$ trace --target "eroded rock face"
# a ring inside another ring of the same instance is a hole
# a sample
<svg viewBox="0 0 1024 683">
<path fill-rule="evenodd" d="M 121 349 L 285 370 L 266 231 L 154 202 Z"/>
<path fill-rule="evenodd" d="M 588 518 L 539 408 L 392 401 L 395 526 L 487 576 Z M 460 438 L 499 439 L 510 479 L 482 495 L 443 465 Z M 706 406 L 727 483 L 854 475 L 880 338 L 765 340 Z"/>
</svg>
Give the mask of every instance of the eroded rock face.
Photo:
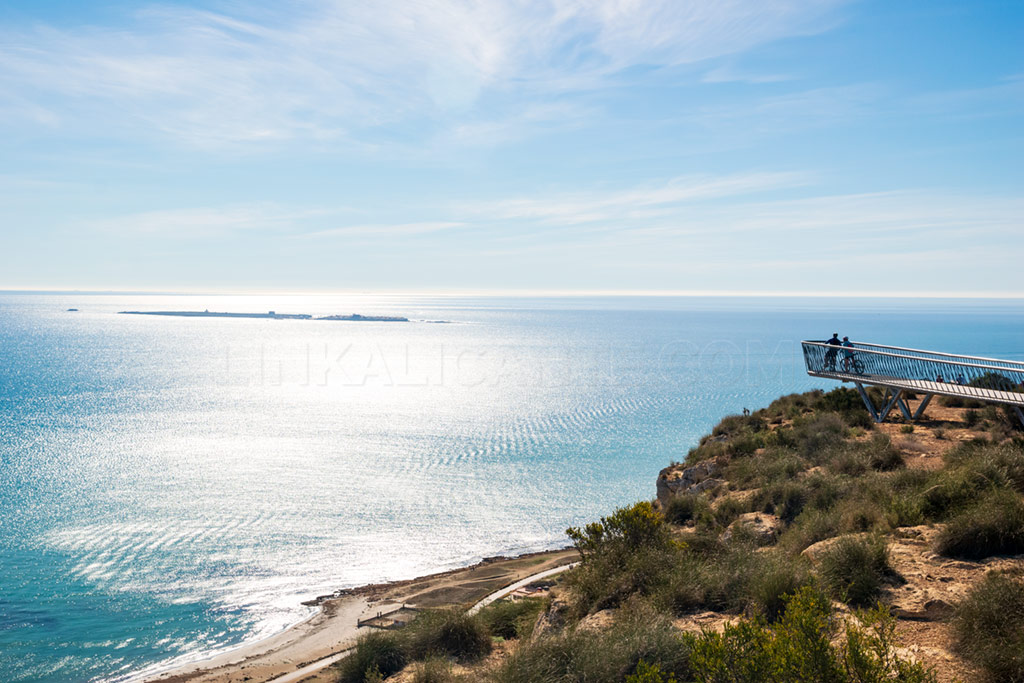
<svg viewBox="0 0 1024 683">
<path fill-rule="evenodd" d="M 695 494 L 715 487 L 725 482 L 717 477 L 721 474 L 724 464 L 719 459 L 705 461 L 689 467 L 684 467 L 680 465 L 671 466 L 662 470 L 659 474 L 657 482 L 657 498 L 662 505 L 666 505 L 673 496 L 685 494 Z"/>
<path fill-rule="evenodd" d="M 722 540 L 727 542 L 740 533 L 749 533 L 759 545 L 767 545 L 773 542 L 784 527 L 783 521 L 775 515 L 761 512 L 753 512 L 743 514 L 733 521 L 722 535 Z"/>
<path fill-rule="evenodd" d="M 577 630 L 597 632 L 606 630 L 614 624 L 615 609 L 606 609 L 589 615 L 581 620 L 577 626 Z"/>
<path fill-rule="evenodd" d="M 535 640 L 545 634 L 549 634 L 562 629 L 565 625 L 570 608 L 569 603 L 562 597 L 557 594 L 553 595 L 548 609 L 543 612 L 539 615 L 531 636 L 531 640 Z"/>
</svg>

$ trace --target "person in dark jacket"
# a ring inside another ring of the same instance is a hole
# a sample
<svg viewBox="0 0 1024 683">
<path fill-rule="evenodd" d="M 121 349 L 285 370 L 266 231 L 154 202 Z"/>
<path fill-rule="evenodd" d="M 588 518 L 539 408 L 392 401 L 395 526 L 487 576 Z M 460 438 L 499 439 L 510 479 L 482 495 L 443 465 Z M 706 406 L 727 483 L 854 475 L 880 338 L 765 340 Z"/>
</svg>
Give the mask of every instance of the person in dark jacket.
<svg viewBox="0 0 1024 683">
<path fill-rule="evenodd" d="M 831 347 L 826 351 L 825 358 L 825 364 L 828 369 L 835 372 L 836 366 L 836 361 L 838 349 L 842 344 L 839 338 L 838 333 L 834 333 L 831 339 L 826 342 Z"/>
</svg>

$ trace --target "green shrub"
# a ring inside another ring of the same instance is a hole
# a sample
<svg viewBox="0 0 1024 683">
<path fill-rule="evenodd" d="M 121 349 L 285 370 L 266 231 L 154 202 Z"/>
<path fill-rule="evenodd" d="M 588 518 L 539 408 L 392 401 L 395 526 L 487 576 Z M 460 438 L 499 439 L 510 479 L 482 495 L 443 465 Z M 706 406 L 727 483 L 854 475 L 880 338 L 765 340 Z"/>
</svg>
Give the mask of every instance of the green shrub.
<svg viewBox="0 0 1024 683">
<path fill-rule="evenodd" d="M 624 508 L 617 509 L 613 514 L 583 528 L 571 527 L 566 532 L 581 555 L 583 562 L 594 556 L 611 553 L 629 552 L 643 547 L 664 548 L 671 546 L 671 537 L 662 517 L 647 500 Z"/>
<path fill-rule="evenodd" d="M 710 515 L 711 507 L 706 497 L 700 495 L 684 494 L 672 497 L 664 509 L 665 520 L 673 524 L 680 525 L 696 520 L 703 515 Z"/>
<path fill-rule="evenodd" d="M 869 446 L 868 455 L 868 463 L 870 468 L 877 471 L 891 471 L 903 468 L 905 465 L 903 456 L 898 449 L 893 446 L 889 437 L 881 434 L 877 434 L 872 439 Z"/>
<path fill-rule="evenodd" d="M 659 666 L 655 664 L 648 664 L 644 659 L 638 663 L 636 673 L 626 676 L 626 683 L 676 683 L 677 680 L 674 674 L 669 673 L 666 678 Z"/>
<path fill-rule="evenodd" d="M 941 404 L 947 407 L 968 408 L 980 408 L 984 406 L 984 402 L 972 398 L 968 398 L 957 396 L 944 396 L 940 398 Z"/>
<path fill-rule="evenodd" d="M 786 418 L 798 415 L 810 409 L 811 404 L 824 396 L 824 392 L 820 390 L 813 390 L 803 394 L 790 394 L 776 399 L 763 411 L 766 416 L 770 418 Z"/>
<path fill-rule="evenodd" d="M 726 498 L 718 500 L 712 512 L 712 521 L 720 527 L 726 527 L 740 515 L 749 511 L 749 501 L 737 498 Z"/>
<path fill-rule="evenodd" d="M 837 413 L 824 413 L 814 414 L 806 418 L 801 419 L 798 424 L 794 424 L 794 437 L 796 441 L 797 448 L 801 455 L 815 463 L 825 462 L 839 444 L 843 443 L 848 430 L 848 426 Z"/>
<path fill-rule="evenodd" d="M 724 478 L 741 489 L 762 487 L 780 480 L 791 479 L 799 473 L 807 469 L 807 463 L 794 452 L 787 448 L 773 447 L 755 457 L 733 460 L 724 472 Z"/>
<path fill-rule="evenodd" d="M 747 416 L 739 415 L 730 415 L 725 417 L 712 429 L 712 436 L 726 436 L 733 437 L 741 434 L 756 433 L 767 429 L 767 424 L 763 417 L 755 413 Z"/>
<path fill-rule="evenodd" d="M 452 683 L 455 679 L 452 670 L 451 664 L 448 660 L 441 658 L 431 658 L 424 661 L 417 666 L 413 674 L 412 683 Z"/>
<path fill-rule="evenodd" d="M 591 612 L 617 607 L 624 601 L 635 595 L 644 596 L 652 594 L 667 581 L 680 553 L 678 549 L 654 548 L 640 548 L 631 552 L 593 556 L 565 575 L 563 580 L 572 590 L 574 598 L 573 608 L 577 617 Z"/>
<path fill-rule="evenodd" d="M 994 555 L 1024 553 L 1024 504 L 1016 492 L 1008 489 L 997 489 L 989 492 L 975 505 L 952 517 L 937 538 L 937 551 L 943 555 L 968 559 L 981 559 Z"/>
<path fill-rule="evenodd" d="M 899 450 L 895 448 L 888 437 L 883 434 L 875 434 L 869 442 L 861 442 L 849 443 L 836 449 L 827 464 L 830 471 L 851 476 L 859 476 L 870 470 L 883 471 L 891 471 L 904 467 L 904 459 Z"/>
<path fill-rule="evenodd" d="M 849 621 L 845 629 L 846 641 L 842 648 L 842 658 L 847 680 L 859 683 L 882 683 L 888 681 L 900 681 L 906 683 L 937 683 L 937 678 L 934 672 L 921 664 L 901 659 L 896 654 L 896 622 L 886 607 L 880 605 L 874 609 L 857 612 L 855 621 Z"/>
<path fill-rule="evenodd" d="M 386 677 L 398 672 L 405 666 L 406 656 L 396 634 L 388 632 L 371 632 L 359 638 L 354 649 L 349 655 L 334 665 L 338 674 L 339 683 L 368 683 L 374 680 L 374 676 Z"/>
<path fill-rule="evenodd" d="M 527 598 L 514 601 L 508 600 L 500 600 L 492 603 L 481 610 L 478 615 L 479 620 L 485 625 L 491 635 L 507 639 L 514 639 L 522 637 L 528 637 L 539 614 L 545 609 L 547 601 L 539 598 Z"/>
<path fill-rule="evenodd" d="M 748 612 L 761 615 L 771 622 L 775 622 L 783 613 L 788 599 L 800 589 L 811 584 L 811 575 L 803 558 L 799 556 L 790 556 L 780 553 L 766 554 L 761 557 L 766 560 L 751 577 L 748 589 Z"/>
<path fill-rule="evenodd" d="M 855 533 L 873 531 L 883 531 L 888 529 L 888 520 L 884 508 L 874 501 L 864 497 L 849 497 L 840 503 L 836 508 L 839 518 L 839 530 L 844 533 Z"/>
<path fill-rule="evenodd" d="M 839 524 L 839 514 L 837 510 L 806 509 L 795 519 L 793 523 L 780 537 L 778 543 L 779 547 L 791 553 L 798 553 L 815 543 L 834 537 L 840 533 Z"/>
<path fill-rule="evenodd" d="M 666 611 L 680 615 L 699 609 L 726 611 L 738 611 L 754 607 L 751 585 L 764 563 L 763 556 L 748 546 L 720 546 L 719 551 L 700 554 L 689 551 L 681 553 L 652 596 L 655 603 Z"/>
<path fill-rule="evenodd" d="M 908 434 L 914 433 L 915 429 L 914 425 L 910 424 L 903 424 L 900 429 L 901 433 Z"/>
<path fill-rule="evenodd" d="M 970 590 L 958 607 L 953 620 L 953 627 L 958 649 L 964 657 L 984 670 L 992 681 L 1024 681 L 1024 579 L 997 573 L 991 573 Z"/>
<path fill-rule="evenodd" d="M 424 612 L 400 632 L 408 657 L 413 660 L 421 660 L 431 657 L 446 657 L 462 661 L 473 661 L 489 653 L 491 648 L 490 635 L 481 620 L 459 609 L 439 609 Z"/>
<path fill-rule="evenodd" d="M 942 520 L 955 514 L 974 503 L 982 490 L 991 487 L 991 482 L 969 467 L 962 467 L 948 468 L 935 473 L 927 483 L 926 487 L 920 494 L 920 509 L 928 520 Z"/>
<path fill-rule="evenodd" d="M 497 683 L 621 683 L 626 677 L 640 673 L 640 662 L 646 663 L 648 669 L 656 666 L 666 682 L 673 675 L 683 680 L 692 680 L 689 669 L 689 653 L 682 636 L 667 618 L 641 603 L 635 603 L 623 608 L 608 631 L 598 632 L 569 628 L 522 644 L 494 671 L 493 680 Z"/>
<path fill-rule="evenodd" d="M 994 484 L 1006 484 L 1014 487 L 1019 491 L 1024 492 L 1024 448 L 1018 443 L 1011 443 L 996 445 L 984 440 L 973 440 L 960 443 L 945 454 L 944 459 L 948 467 L 968 468 L 979 473 L 981 477 Z"/>
<path fill-rule="evenodd" d="M 839 539 L 821 554 L 819 572 L 825 584 L 835 596 L 851 605 L 860 606 L 872 604 L 880 593 L 884 581 L 898 576 L 891 566 L 885 541 L 878 537 L 861 537 L 847 536 Z"/>
<path fill-rule="evenodd" d="M 908 683 L 932 683 L 936 680 L 933 673 L 921 665 L 900 659 L 896 651 L 894 620 L 883 610 L 862 614 L 860 624 L 851 624 L 846 630 L 846 642 L 835 646 L 831 640 L 837 629 L 828 598 L 809 587 L 804 587 L 788 600 L 783 617 L 775 625 L 766 625 L 758 620 L 748 620 L 726 625 L 721 634 L 709 631 L 685 636 L 691 651 L 690 662 L 694 680 L 704 683 L 788 683 L 792 681 L 814 681 L 822 683 L 881 683 L 885 681 L 902 681 Z"/>
<path fill-rule="evenodd" d="M 837 653 L 831 644 L 831 638 L 836 629 L 828 599 L 810 588 L 804 588 L 790 599 L 782 618 L 774 626 L 767 626 L 758 620 L 746 620 L 726 625 L 722 633 L 704 632 L 698 636 L 689 635 L 691 653 L 690 664 L 696 680 L 702 682 L 735 681 L 739 682 L 824 681 L 843 681 L 843 673 Z"/>
<path fill-rule="evenodd" d="M 649 502 L 642 502 L 617 510 L 613 514 L 583 528 L 570 528 L 567 532 L 582 556 L 581 564 L 563 579 L 573 588 L 577 599 L 575 607 L 578 614 L 617 606 L 633 594 L 648 595 L 662 582 L 680 550 L 679 544 L 672 540 L 670 528 L 664 523 L 664 519 Z"/>
<path fill-rule="evenodd" d="M 762 489 L 753 497 L 753 507 L 764 512 L 774 514 L 788 523 L 793 521 L 800 514 L 810 498 L 810 491 L 806 482 L 794 481 L 778 481 Z"/>
</svg>

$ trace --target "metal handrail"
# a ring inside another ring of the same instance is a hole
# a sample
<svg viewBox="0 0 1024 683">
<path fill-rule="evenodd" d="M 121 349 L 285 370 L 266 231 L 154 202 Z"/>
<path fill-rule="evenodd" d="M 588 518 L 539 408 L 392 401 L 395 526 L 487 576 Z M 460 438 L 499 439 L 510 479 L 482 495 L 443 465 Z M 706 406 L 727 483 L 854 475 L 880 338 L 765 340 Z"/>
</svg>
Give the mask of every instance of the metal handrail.
<svg viewBox="0 0 1024 683">
<path fill-rule="evenodd" d="M 802 345 L 812 345 L 840 351 L 865 353 L 875 355 L 914 360 L 925 360 L 930 362 L 959 367 L 970 367 L 1001 371 L 1024 372 L 1024 363 L 1019 364 L 1022 367 L 1018 370 L 1000 366 L 986 365 L 974 363 L 966 363 L 901 354 L 873 350 L 866 347 L 897 348 L 901 347 L 887 347 L 861 342 L 862 346 L 856 346 L 848 347 L 813 341 L 802 341 Z M 1000 361 L 996 359 L 978 358 L 983 360 L 1018 364 L 1013 361 Z M 962 357 L 950 354 L 935 354 L 949 357 Z M 965 358 L 976 358 L 968 356 L 961 356 Z"/>
<path fill-rule="evenodd" d="M 1020 420 L 1024 421 L 1024 363 L 887 346 L 861 342 L 846 346 L 819 341 L 802 341 L 802 349 L 808 374 L 854 383 L 872 417 L 879 422 L 897 405 L 907 420 L 920 418 L 933 395 L 959 396 L 1011 406 Z M 877 408 L 865 390 L 864 385 L 885 387 L 883 406 Z M 912 414 L 904 396 L 904 392 L 923 393 L 924 397 Z"/>
<path fill-rule="evenodd" d="M 860 348 L 868 347 L 908 352 L 922 354 L 929 356 L 939 356 L 943 357 L 965 359 L 971 361 L 981 361 L 1016 366 L 1024 369 L 1024 361 L 1019 361 L 981 357 L 932 351 L 903 347 L 892 346 L 876 344 L 869 342 L 856 342 L 856 344 L 861 344 Z"/>
</svg>

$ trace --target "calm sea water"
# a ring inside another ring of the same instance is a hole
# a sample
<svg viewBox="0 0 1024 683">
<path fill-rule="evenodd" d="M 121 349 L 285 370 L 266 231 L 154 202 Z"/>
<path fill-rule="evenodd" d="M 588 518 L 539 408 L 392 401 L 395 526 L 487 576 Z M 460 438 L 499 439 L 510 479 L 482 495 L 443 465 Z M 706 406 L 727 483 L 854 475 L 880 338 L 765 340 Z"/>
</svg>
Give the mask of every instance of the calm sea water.
<svg viewBox="0 0 1024 683">
<path fill-rule="evenodd" d="M 204 656 L 277 631 L 309 614 L 299 601 L 338 588 L 423 574 L 477 561 L 483 557 L 564 545 L 564 529 L 652 495 L 657 471 L 686 452 L 719 418 L 819 384 L 804 376 L 798 340 L 838 333 L 881 342 L 1024 360 L 1024 303 L 1017 301 L 905 301 L 658 298 L 522 299 L 385 296 L 248 297 L 0 294 L 0 679 L 7 681 L 117 680 Z M 126 309 L 396 314 L 417 320 L 409 324 L 173 318 L 116 315 Z"/>
</svg>

